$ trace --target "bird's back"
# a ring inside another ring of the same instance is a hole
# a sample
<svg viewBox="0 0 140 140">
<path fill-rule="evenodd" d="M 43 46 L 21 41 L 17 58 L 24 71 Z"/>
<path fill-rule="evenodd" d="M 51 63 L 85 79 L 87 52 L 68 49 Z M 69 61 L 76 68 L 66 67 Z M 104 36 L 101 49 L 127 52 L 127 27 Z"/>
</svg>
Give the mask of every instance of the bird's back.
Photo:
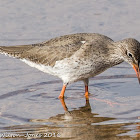
<svg viewBox="0 0 140 140">
<path fill-rule="evenodd" d="M 45 65 L 54 66 L 56 62 L 65 58 L 69 58 L 71 56 L 77 51 L 80 49 L 83 44 L 87 42 L 87 43 L 92 41 L 96 43 L 96 41 L 106 43 L 108 43 L 114 41 L 106 36 L 95 33 L 78 33 L 76 34 L 66 35 L 54 38 L 55 39 L 49 39 L 51 40 L 47 41 L 41 43 L 29 45 L 10 46 L 1 46 L 0 49 L 0 53 L 8 54 L 8 55 L 21 59 L 26 59 L 36 63 Z"/>
<path fill-rule="evenodd" d="M 90 42 L 96 40 L 98 40 L 108 42 L 113 41 L 113 40 L 106 36 L 96 33 L 76 33 L 78 34 L 74 34 L 66 35 L 62 36 L 51 39 L 49 41 L 43 42 L 44 44 L 52 46 L 62 46 L 60 45 L 65 46 L 66 44 L 66 46 L 73 43 L 74 45 L 75 43 L 74 47 L 75 46 L 77 42 L 85 41 L 89 42 L 88 41 Z"/>
</svg>

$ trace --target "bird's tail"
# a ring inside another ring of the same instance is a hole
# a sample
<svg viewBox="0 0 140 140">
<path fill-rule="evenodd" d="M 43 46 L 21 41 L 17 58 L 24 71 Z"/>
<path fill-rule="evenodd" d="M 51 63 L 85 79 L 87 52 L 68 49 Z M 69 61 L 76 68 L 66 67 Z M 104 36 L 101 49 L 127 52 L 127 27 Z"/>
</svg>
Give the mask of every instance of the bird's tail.
<svg viewBox="0 0 140 140">
<path fill-rule="evenodd" d="M 27 51 L 33 47 L 34 46 L 28 45 L 21 45 L 19 46 L 0 46 L 0 53 L 3 54 L 17 58 L 20 58 L 23 52 Z"/>
</svg>

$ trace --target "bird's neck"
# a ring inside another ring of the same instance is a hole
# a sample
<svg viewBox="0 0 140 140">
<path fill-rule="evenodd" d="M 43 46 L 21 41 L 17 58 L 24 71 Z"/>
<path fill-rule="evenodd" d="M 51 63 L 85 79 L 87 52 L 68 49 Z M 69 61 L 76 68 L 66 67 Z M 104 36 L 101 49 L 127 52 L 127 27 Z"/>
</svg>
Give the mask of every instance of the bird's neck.
<svg viewBox="0 0 140 140">
<path fill-rule="evenodd" d="M 118 43 L 116 43 L 112 44 L 112 46 L 110 48 L 109 57 L 110 57 L 109 61 L 110 59 L 110 65 L 113 66 L 117 65 L 123 62 L 124 62 L 124 60 L 122 56 L 120 46 L 119 48 Z"/>
</svg>

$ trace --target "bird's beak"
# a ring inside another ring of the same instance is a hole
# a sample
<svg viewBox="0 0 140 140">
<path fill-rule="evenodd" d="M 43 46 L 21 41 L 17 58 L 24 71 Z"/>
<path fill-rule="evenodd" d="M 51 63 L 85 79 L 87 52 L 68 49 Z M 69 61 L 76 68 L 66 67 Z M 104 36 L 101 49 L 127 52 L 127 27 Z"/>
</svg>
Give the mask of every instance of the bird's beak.
<svg viewBox="0 0 140 140">
<path fill-rule="evenodd" d="M 140 62 L 139 60 L 138 64 L 133 64 L 133 68 L 135 71 L 139 81 L 139 85 L 140 83 Z"/>
</svg>

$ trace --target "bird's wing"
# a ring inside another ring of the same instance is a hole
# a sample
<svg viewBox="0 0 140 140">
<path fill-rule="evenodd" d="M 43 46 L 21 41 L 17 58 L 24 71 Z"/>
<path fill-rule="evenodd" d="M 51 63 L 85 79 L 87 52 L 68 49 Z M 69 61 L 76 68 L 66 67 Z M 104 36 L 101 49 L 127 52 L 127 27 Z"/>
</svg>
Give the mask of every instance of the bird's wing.
<svg viewBox="0 0 140 140">
<path fill-rule="evenodd" d="M 55 62 L 71 56 L 80 49 L 79 54 L 81 51 L 81 55 L 85 54 L 86 55 L 92 54 L 91 51 L 96 51 L 97 47 L 102 46 L 107 42 L 111 42 L 112 40 L 104 35 L 96 34 L 88 33 L 90 34 L 84 33 L 77 33 L 79 34 L 74 34 L 57 37 L 46 42 L 41 43 L 37 44 L 28 45 L 14 46 L 8 46 L 10 47 L 2 46 L 0 48 L 0 53 L 3 53 L 16 58 L 22 59 L 26 59 L 36 63 L 41 64 L 53 66 L 55 65 Z M 85 49 L 81 50 L 83 46 L 84 48 Z M 89 47 L 89 48 L 87 47 L 88 45 Z M 89 53 L 86 52 L 88 51 Z"/>
<path fill-rule="evenodd" d="M 55 43 L 52 47 L 51 45 L 53 44 L 48 44 L 44 43 L 28 45 L 14 46 L 8 46 L 10 47 L 2 46 L 0 48 L 0 53 L 11 56 L 17 58 L 22 59 L 26 59 L 33 62 L 40 64 L 48 65 L 53 66 L 55 65 L 55 62 L 71 56 L 72 55 L 81 47 L 82 43 L 81 41 L 77 40 L 72 42 L 71 42 L 64 45 L 58 44 L 58 47 Z"/>
</svg>

